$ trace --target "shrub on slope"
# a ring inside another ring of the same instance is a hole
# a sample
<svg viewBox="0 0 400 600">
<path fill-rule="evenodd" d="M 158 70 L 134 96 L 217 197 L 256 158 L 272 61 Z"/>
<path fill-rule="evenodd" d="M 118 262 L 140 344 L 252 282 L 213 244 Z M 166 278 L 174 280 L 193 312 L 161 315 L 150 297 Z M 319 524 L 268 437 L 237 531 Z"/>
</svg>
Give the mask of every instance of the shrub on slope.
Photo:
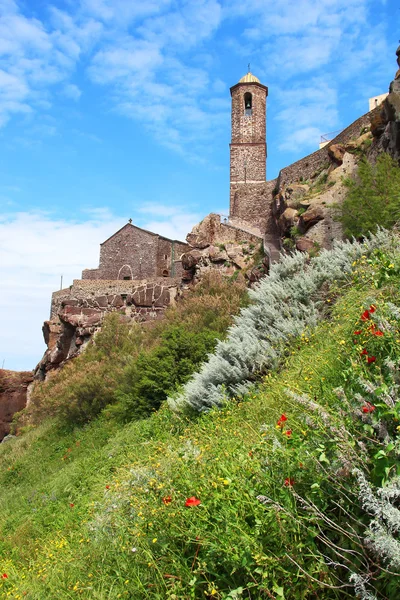
<svg viewBox="0 0 400 600">
<path fill-rule="evenodd" d="M 391 532 L 396 513 L 387 514 L 396 503 L 397 488 L 389 482 L 399 465 L 396 403 L 400 353 L 400 310 L 387 301 L 400 305 L 400 255 L 395 247 L 394 256 L 379 251 L 353 262 L 349 284 L 337 293 L 342 296 L 315 329 L 297 338 L 279 371 L 270 373 L 244 397 L 190 421 L 169 411 L 166 406 L 148 419 L 119 427 L 100 418 L 87 427 L 65 432 L 50 427 L 0 446 L 0 572 L 8 576 L 0 584 L 5 597 L 38 600 L 46 598 L 97 600 L 124 597 L 150 600 L 187 599 L 332 600 L 351 598 L 398 600 L 398 579 L 391 564 L 396 555 L 378 555 L 385 535 L 395 553 L 397 532 Z M 357 479 L 351 472 L 357 466 L 367 480 L 359 502 Z M 370 517 L 371 497 L 389 499 L 377 504 L 386 512 Z"/>
<path fill-rule="evenodd" d="M 70 362 L 56 373 L 50 373 L 47 381 L 35 386 L 25 420 L 30 418 L 37 422 L 49 415 L 57 415 L 63 421 L 73 425 L 86 423 L 96 417 L 106 406 L 115 405 L 108 413 L 125 421 L 146 416 L 160 405 L 178 385 L 184 383 L 206 358 L 208 353 L 214 349 L 216 340 L 223 337 L 235 314 L 249 300 L 245 283 L 229 282 L 217 273 L 211 273 L 184 299 L 168 311 L 162 321 L 142 327 L 137 324 L 130 326 L 120 321 L 116 313 L 107 316 L 100 332 L 82 355 Z"/>
<path fill-rule="evenodd" d="M 332 251 L 324 251 L 317 257 L 309 261 L 308 256 L 298 252 L 286 257 L 272 267 L 270 275 L 264 278 L 250 294 L 253 304 L 242 310 L 234 325 L 230 329 L 226 340 L 218 343 L 215 353 L 201 369 L 184 387 L 180 394 L 169 399 L 170 406 L 178 410 L 204 411 L 223 404 L 225 399 L 245 390 L 246 386 L 252 381 L 257 373 L 275 367 L 289 341 L 300 335 L 306 328 L 315 326 L 321 313 L 321 304 L 318 294 L 324 284 L 345 281 L 351 272 L 353 262 L 363 254 L 369 254 L 372 250 L 389 242 L 391 236 L 382 229 L 363 243 L 337 243 Z"/>
</svg>

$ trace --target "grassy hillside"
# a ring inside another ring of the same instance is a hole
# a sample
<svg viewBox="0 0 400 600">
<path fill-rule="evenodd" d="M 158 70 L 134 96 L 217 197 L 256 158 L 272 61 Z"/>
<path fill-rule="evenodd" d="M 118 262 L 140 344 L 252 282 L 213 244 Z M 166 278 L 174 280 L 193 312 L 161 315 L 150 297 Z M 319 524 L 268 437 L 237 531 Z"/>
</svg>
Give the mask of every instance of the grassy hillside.
<svg viewBox="0 0 400 600">
<path fill-rule="evenodd" d="M 264 599 L 397 598 L 400 561 L 398 498 L 400 412 L 398 398 L 400 351 L 400 297 L 400 255 L 397 236 L 392 243 L 358 257 L 351 265 L 351 272 L 335 282 L 324 282 L 314 299 L 320 315 L 319 323 L 281 345 L 280 359 L 271 370 L 260 366 L 251 373 L 252 386 L 244 396 L 227 393 L 223 407 L 189 418 L 185 412 L 171 412 L 166 403 L 147 419 L 122 424 L 119 414 L 109 408 L 81 427 L 62 426 L 55 416 L 43 421 L 23 436 L 0 446 L 0 597 L 35 600 L 82 598 L 90 599 L 139 598 L 160 599 L 235 598 Z"/>
</svg>

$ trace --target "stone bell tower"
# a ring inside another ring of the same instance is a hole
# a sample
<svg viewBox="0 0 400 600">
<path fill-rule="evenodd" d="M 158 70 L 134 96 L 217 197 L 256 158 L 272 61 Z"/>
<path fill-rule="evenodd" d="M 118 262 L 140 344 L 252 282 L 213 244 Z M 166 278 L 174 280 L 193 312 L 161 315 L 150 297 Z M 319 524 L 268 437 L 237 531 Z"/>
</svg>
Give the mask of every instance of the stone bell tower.
<svg viewBox="0 0 400 600">
<path fill-rule="evenodd" d="M 268 88 L 260 83 L 259 79 L 249 72 L 236 84 L 230 88 L 232 100 L 232 110 L 231 114 L 232 126 L 232 134 L 230 148 L 230 218 L 254 223 L 257 218 L 258 206 L 265 201 L 266 165 L 267 150 L 266 143 L 266 100 L 268 93 Z"/>
</svg>

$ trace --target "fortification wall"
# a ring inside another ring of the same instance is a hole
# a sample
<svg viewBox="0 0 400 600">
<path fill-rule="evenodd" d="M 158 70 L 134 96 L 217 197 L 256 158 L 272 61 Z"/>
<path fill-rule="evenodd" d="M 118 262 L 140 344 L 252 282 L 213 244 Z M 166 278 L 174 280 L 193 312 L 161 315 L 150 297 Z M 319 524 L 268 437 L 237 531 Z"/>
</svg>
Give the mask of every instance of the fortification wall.
<svg viewBox="0 0 400 600">
<path fill-rule="evenodd" d="M 365 127 L 369 127 L 371 122 L 371 117 L 380 109 L 378 108 L 365 114 L 351 124 L 325 146 L 319 150 L 288 166 L 282 169 L 278 177 L 278 182 L 280 187 L 287 184 L 306 180 L 311 178 L 319 170 L 329 163 L 329 158 L 328 151 L 330 147 L 335 144 L 346 144 L 352 139 L 359 137 L 361 130 Z"/>
<path fill-rule="evenodd" d="M 54 292 L 52 296 L 51 319 L 55 318 L 66 307 L 79 307 L 87 309 L 95 309 L 103 312 L 107 312 L 127 306 L 132 308 L 127 312 L 142 314 L 149 311 L 140 312 L 141 307 L 147 309 L 152 307 L 156 309 L 169 306 L 177 294 L 180 284 L 180 278 L 159 277 L 141 280 L 74 280 L 73 285 L 69 288 Z"/>
</svg>

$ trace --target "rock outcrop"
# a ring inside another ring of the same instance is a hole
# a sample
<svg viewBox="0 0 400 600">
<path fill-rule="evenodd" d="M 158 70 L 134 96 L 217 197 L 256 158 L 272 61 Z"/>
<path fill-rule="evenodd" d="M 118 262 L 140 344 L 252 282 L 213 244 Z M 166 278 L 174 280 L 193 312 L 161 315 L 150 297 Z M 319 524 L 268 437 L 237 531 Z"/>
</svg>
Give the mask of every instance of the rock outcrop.
<svg viewBox="0 0 400 600">
<path fill-rule="evenodd" d="M 255 256 L 261 251 L 263 244 L 263 239 L 261 234 L 256 228 L 252 229 L 240 223 L 234 224 L 226 219 L 221 221 L 221 215 L 212 213 L 200 223 L 193 228 L 192 232 L 188 234 L 187 240 L 192 248 L 182 256 L 182 264 L 185 271 L 184 282 L 197 282 L 205 273 L 216 269 L 226 276 L 231 276 L 240 271 L 246 272 L 248 280 L 253 282 L 257 276 L 255 271 L 250 275 L 253 265 Z M 261 263 L 260 268 L 265 275 L 265 269 Z"/>
<path fill-rule="evenodd" d="M 278 230 L 284 247 L 310 253 L 321 248 L 331 249 L 334 239 L 342 239 L 343 235 L 341 225 L 337 218 L 337 209 L 340 205 L 345 195 L 345 189 L 343 179 L 354 174 L 357 168 L 358 150 L 363 148 L 367 140 L 372 140 L 372 134 L 368 132 L 346 144 L 330 146 L 330 160 L 320 172 L 316 173 L 314 177 L 301 184 L 297 183 L 289 183 L 282 186 L 274 198 L 273 203 L 273 212 Z"/>
<path fill-rule="evenodd" d="M 10 433 L 10 427 L 14 414 L 22 409 L 26 406 L 28 393 L 28 388 L 33 379 L 33 374 L 31 371 L 27 372 L 19 372 L 0 369 L 0 441 Z"/>
<path fill-rule="evenodd" d="M 66 361 L 77 356 L 96 332 L 100 329 L 105 315 L 111 312 L 118 312 L 121 319 L 127 322 L 139 322 L 144 323 L 162 318 L 166 309 L 173 304 L 181 293 L 181 279 L 160 277 L 148 280 L 75 280 L 71 287 L 54 293 L 52 297 L 51 318 L 43 324 L 43 333 L 47 350 L 35 370 L 35 379 L 43 380 L 46 376 L 47 372 L 60 366 Z"/>
<path fill-rule="evenodd" d="M 390 85 L 389 90 L 389 94 L 383 103 L 380 111 L 375 117 L 372 123 L 372 132 L 375 138 L 375 148 L 376 152 L 382 151 L 386 151 L 396 160 L 400 161 L 400 45 L 396 52 L 398 69 L 393 80 Z"/>
</svg>

